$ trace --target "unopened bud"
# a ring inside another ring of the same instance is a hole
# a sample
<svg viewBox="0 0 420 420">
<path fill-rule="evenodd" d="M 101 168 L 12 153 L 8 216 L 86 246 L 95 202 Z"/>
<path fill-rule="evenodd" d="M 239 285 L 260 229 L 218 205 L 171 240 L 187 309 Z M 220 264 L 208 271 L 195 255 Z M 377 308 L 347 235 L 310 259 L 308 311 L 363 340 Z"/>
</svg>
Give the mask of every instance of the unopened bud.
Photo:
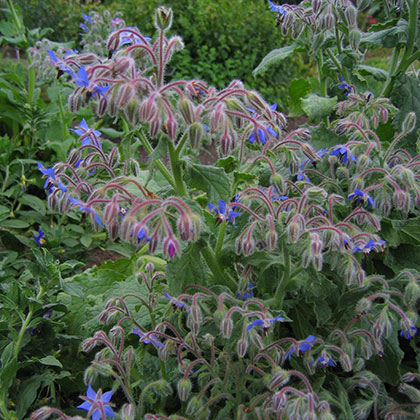
<svg viewBox="0 0 420 420">
<path fill-rule="evenodd" d="M 400 385 L 399 390 L 401 392 L 407 395 L 412 402 L 416 403 L 420 403 L 420 390 L 412 386 L 405 383 L 404 383 Z"/>
<path fill-rule="evenodd" d="M 290 379 L 290 377 L 289 373 L 285 370 L 277 367 L 273 373 L 272 377 L 269 383 L 268 382 L 268 387 L 270 391 L 274 391 L 278 388 L 288 383 Z"/>
<path fill-rule="evenodd" d="M 351 30 L 349 36 L 351 48 L 356 51 L 358 50 L 360 44 L 361 38 L 361 32 L 356 28 L 355 28 Z"/>
<path fill-rule="evenodd" d="M 67 103 L 69 108 L 70 112 L 75 113 L 80 109 L 82 100 L 81 95 L 81 90 L 77 89 L 70 95 L 69 95 Z"/>
<path fill-rule="evenodd" d="M 189 139 L 191 146 L 193 150 L 198 150 L 203 133 L 203 128 L 202 124 L 198 122 L 195 122 L 190 125 L 188 129 Z"/>
<path fill-rule="evenodd" d="M 412 131 L 415 127 L 417 119 L 416 114 L 415 112 L 409 112 L 405 118 L 402 125 L 402 129 L 403 133 L 407 133 L 406 134 Z"/>
<path fill-rule="evenodd" d="M 135 94 L 135 89 L 132 83 L 127 83 L 125 84 L 124 84 L 119 88 L 116 100 L 116 104 L 118 108 L 123 109 L 127 107 L 130 101 L 134 98 Z"/>
<path fill-rule="evenodd" d="M 405 289 L 404 295 L 405 299 L 409 305 L 411 305 L 415 306 L 416 303 L 420 296 L 420 287 L 418 283 L 414 280 L 410 280 Z"/>
<path fill-rule="evenodd" d="M 327 30 L 332 29 L 334 26 L 335 22 L 335 18 L 332 13 L 330 9 L 327 14 L 322 18 L 321 24 L 321 28 Z"/>
<path fill-rule="evenodd" d="M 231 318 L 227 318 L 227 317 L 222 320 L 221 328 L 222 334 L 226 339 L 229 339 L 231 336 L 233 328 L 233 322 Z"/>
<path fill-rule="evenodd" d="M 372 301 L 366 298 L 361 298 L 357 304 L 355 309 L 356 315 L 365 314 L 371 309 L 372 305 Z"/>
<path fill-rule="evenodd" d="M 352 369 L 352 364 L 349 355 L 345 354 L 340 357 L 340 362 L 342 367 L 345 372 L 350 372 Z"/>
<path fill-rule="evenodd" d="M 285 193 L 286 187 L 285 189 L 285 184 L 284 180 L 282 176 L 276 172 L 277 173 L 272 174 L 271 178 L 271 182 L 274 186 L 276 188 L 276 192 L 281 195 Z"/>
<path fill-rule="evenodd" d="M 141 104 L 139 114 L 141 121 L 146 122 L 150 121 L 156 114 L 157 112 L 157 108 L 154 100 L 154 96 L 151 96 Z"/>
<path fill-rule="evenodd" d="M 354 6 L 350 5 L 347 5 L 347 6 L 344 13 L 347 21 L 349 25 L 349 27 L 353 28 L 356 27 L 357 23 L 357 10 Z"/>
<path fill-rule="evenodd" d="M 210 118 L 210 125 L 212 130 L 216 131 L 220 130 L 225 120 L 224 107 L 224 103 L 219 103 L 216 107 L 211 113 Z"/>
<path fill-rule="evenodd" d="M 138 124 L 140 120 L 140 116 L 139 112 L 140 102 L 136 99 L 132 99 L 127 105 L 125 109 L 124 108 L 124 113 L 131 125 L 135 126 Z"/>
<path fill-rule="evenodd" d="M 177 124 L 175 120 L 174 119 L 170 117 L 166 123 L 166 127 L 168 136 L 171 141 L 174 141 L 176 137 Z"/>
<path fill-rule="evenodd" d="M 120 234 L 121 239 L 125 241 L 126 242 L 130 242 L 132 236 L 133 230 L 133 228 L 136 222 L 136 218 L 132 216 L 126 215 L 121 223 Z"/>
<path fill-rule="evenodd" d="M 49 418 L 53 412 L 50 408 L 45 406 L 38 409 L 34 412 L 31 415 L 30 419 L 33 420 L 45 420 Z"/>
<path fill-rule="evenodd" d="M 301 233 L 301 231 L 299 223 L 295 222 L 292 221 L 288 226 L 288 243 L 297 243 Z"/>
<path fill-rule="evenodd" d="M 186 401 L 188 398 L 190 394 L 192 387 L 192 383 L 190 379 L 188 378 L 181 378 L 178 382 L 177 386 L 178 394 L 179 397 L 181 401 Z"/>
<path fill-rule="evenodd" d="M 149 126 L 150 132 L 150 137 L 153 138 L 158 134 L 160 127 L 160 119 L 158 114 L 157 114 L 150 124 L 150 128 Z"/>
<path fill-rule="evenodd" d="M 222 156 L 227 156 L 232 148 L 233 144 L 232 138 L 229 134 L 225 132 L 220 141 L 221 147 Z"/>
<path fill-rule="evenodd" d="M 410 188 L 415 189 L 417 188 L 415 176 L 412 170 L 408 168 L 404 167 L 401 169 L 400 176 L 402 181 L 404 185 L 408 185 Z"/>
<path fill-rule="evenodd" d="M 121 409 L 120 412 L 120 416 L 121 420 L 135 420 L 136 415 L 135 411 L 135 407 L 131 404 L 124 404 Z"/>
<path fill-rule="evenodd" d="M 322 204 L 328 196 L 328 195 L 327 191 L 322 188 L 316 187 L 311 187 L 306 190 L 306 193 L 309 199 L 319 204 Z"/>
<path fill-rule="evenodd" d="M 195 119 L 195 113 L 193 104 L 186 98 L 184 97 L 185 98 L 181 98 L 178 104 L 178 107 L 185 122 L 189 125 L 193 123 Z"/>
<path fill-rule="evenodd" d="M 156 9 L 155 16 L 155 25 L 158 30 L 166 31 L 167 30 L 171 27 L 172 23 L 173 13 L 171 8 L 168 8 L 161 6 Z"/>
<path fill-rule="evenodd" d="M 192 416 L 194 415 L 201 409 L 202 405 L 200 398 L 194 397 L 189 400 L 186 410 L 186 414 L 190 416 Z"/>
<path fill-rule="evenodd" d="M 247 351 L 249 344 L 248 340 L 245 335 L 244 337 L 240 338 L 237 343 L 237 353 L 240 358 L 243 358 L 245 355 Z"/>
<path fill-rule="evenodd" d="M 312 0 L 312 10 L 314 14 L 317 14 L 320 10 L 322 4 L 322 0 Z"/>
</svg>

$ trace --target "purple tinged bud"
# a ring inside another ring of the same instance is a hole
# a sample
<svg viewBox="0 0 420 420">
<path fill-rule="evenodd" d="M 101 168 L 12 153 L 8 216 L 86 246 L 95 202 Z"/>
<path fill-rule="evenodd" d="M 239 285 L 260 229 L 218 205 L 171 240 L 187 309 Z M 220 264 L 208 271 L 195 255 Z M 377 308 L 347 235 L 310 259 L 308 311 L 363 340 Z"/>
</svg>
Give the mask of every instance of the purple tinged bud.
<svg viewBox="0 0 420 420">
<path fill-rule="evenodd" d="M 312 0 L 312 9 L 314 14 L 317 15 L 320 10 L 322 4 L 322 0 Z"/>
<path fill-rule="evenodd" d="M 272 113 L 270 109 L 267 105 L 266 103 L 258 93 L 254 91 L 248 91 L 246 95 L 246 97 L 248 101 L 251 108 L 255 110 L 257 114 L 268 114 L 269 118 L 267 119 L 272 119 Z"/>
<path fill-rule="evenodd" d="M 135 217 L 128 215 L 126 215 L 123 219 L 121 224 L 120 231 L 120 238 L 126 242 L 130 242 L 132 238 L 133 229 L 135 224 L 137 221 Z"/>
<path fill-rule="evenodd" d="M 221 152 L 223 156 L 225 156 L 229 155 L 231 149 L 233 149 L 233 144 L 232 137 L 228 134 L 225 132 L 220 141 L 221 147 Z"/>
<path fill-rule="evenodd" d="M 150 237 L 149 244 L 149 252 L 152 253 L 156 252 L 156 250 L 159 244 L 161 237 L 160 239 L 160 235 L 158 231 L 155 231 L 153 235 Z"/>
<path fill-rule="evenodd" d="M 121 86 L 118 91 L 116 102 L 117 107 L 121 109 L 125 109 L 133 98 L 134 98 L 135 94 L 135 89 L 132 83 L 126 83 Z"/>
<path fill-rule="evenodd" d="M 117 221 L 117 217 L 119 213 L 119 207 L 115 200 L 113 200 L 107 204 L 104 209 L 104 224 L 107 225 L 115 223 Z"/>
<path fill-rule="evenodd" d="M 318 234 L 314 233 L 312 238 L 311 245 L 311 254 L 316 257 L 320 256 L 321 254 L 322 249 L 323 245 L 319 238 Z"/>
<path fill-rule="evenodd" d="M 166 123 L 166 127 L 168 134 L 170 140 L 173 141 L 176 139 L 176 135 L 177 125 L 176 120 L 171 117 L 170 116 L 168 120 Z"/>
<path fill-rule="evenodd" d="M 272 251 L 276 249 L 277 245 L 278 236 L 276 231 L 272 230 L 269 230 L 266 236 L 267 248 L 270 251 Z"/>
<path fill-rule="evenodd" d="M 301 233 L 301 229 L 299 223 L 292 221 L 293 222 L 289 223 L 287 231 L 288 231 L 288 243 L 297 243 Z"/>
<path fill-rule="evenodd" d="M 181 240 L 186 241 L 191 240 L 193 235 L 193 227 L 191 219 L 190 219 L 186 213 L 182 214 L 181 214 L 177 221 L 177 227 L 179 235 L 181 239 Z"/>
<path fill-rule="evenodd" d="M 106 110 L 108 106 L 108 102 L 105 98 L 101 97 L 100 98 L 97 105 L 97 113 L 99 117 L 103 117 L 105 114 Z"/>
<path fill-rule="evenodd" d="M 324 15 L 321 22 L 321 28 L 327 30 L 331 29 L 334 27 L 335 23 L 335 18 L 332 13 L 331 10 L 332 9 L 329 9 L 327 14 Z"/>
<path fill-rule="evenodd" d="M 30 419 L 33 420 L 45 420 L 49 418 L 53 412 L 50 408 L 51 407 L 41 407 L 32 413 Z"/>
<path fill-rule="evenodd" d="M 272 392 L 288 383 L 290 379 L 290 375 L 289 374 L 286 370 L 276 367 L 274 372 L 269 383 L 268 382 L 268 387 Z"/>
<path fill-rule="evenodd" d="M 181 378 L 178 382 L 177 387 L 178 395 L 180 400 L 184 402 L 185 400 L 186 402 L 190 394 L 192 387 L 192 383 L 190 379 L 188 378 Z"/>
<path fill-rule="evenodd" d="M 155 104 L 154 97 L 153 95 L 150 97 L 141 104 L 139 112 L 140 120 L 144 122 L 148 122 L 155 116 L 157 112 L 157 108 Z"/>
<path fill-rule="evenodd" d="M 198 150 L 200 146 L 200 144 L 203 134 L 203 128 L 202 124 L 198 122 L 194 122 L 189 126 L 188 131 L 189 139 L 191 146 L 193 150 Z"/>
<path fill-rule="evenodd" d="M 140 111 L 139 113 L 140 102 L 135 98 L 129 102 L 124 110 L 124 113 L 131 125 L 136 126 L 140 121 Z M 111 112 L 111 115 L 114 116 L 118 113 L 117 112 L 116 102 L 111 100 L 110 104 L 111 104 L 110 109 L 114 104 L 115 108 L 115 113 Z"/>
<path fill-rule="evenodd" d="M 350 28 L 353 28 L 357 26 L 357 9 L 353 6 L 348 4 L 344 12 L 346 19 Z"/>
<path fill-rule="evenodd" d="M 222 335 L 227 339 L 229 339 L 231 336 L 233 328 L 233 322 L 231 318 L 227 318 L 227 317 L 222 320 L 221 327 Z"/>
<path fill-rule="evenodd" d="M 165 239 L 163 243 L 163 252 L 165 256 L 166 257 L 170 257 L 168 258 L 173 259 L 175 255 L 180 256 L 181 254 L 181 250 L 179 242 L 174 236 L 170 235 L 168 235 Z"/>
<path fill-rule="evenodd" d="M 96 345 L 97 344 L 97 340 L 94 338 L 90 338 L 86 339 L 82 342 L 81 347 L 82 351 L 87 352 L 88 352 L 93 349 Z"/>
<path fill-rule="evenodd" d="M 400 189 L 396 189 L 393 195 L 393 202 L 396 209 L 401 211 L 405 209 L 406 207 L 406 203 L 405 196 L 404 192 Z"/>
<path fill-rule="evenodd" d="M 245 355 L 247 351 L 249 344 L 248 340 L 246 336 L 244 336 L 240 338 L 237 343 L 237 353 L 240 358 L 243 358 Z"/>
<path fill-rule="evenodd" d="M 70 112 L 75 113 L 80 109 L 81 105 L 81 94 L 79 89 L 77 89 L 70 95 L 69 95 L 67 103 L 69 108 Z"/>
<path fill-rule="evenodd" d="M 211 113 L 210 118 L 210 125 L 212 130 L 217 131 L 221 129 L 225 120 L 224 108 L 224 104 L 223 103 L 219 103 L 216 107 Z"/>
<path fill-rule="evenodd" d="M 186 98 L 184 97 L 185 98 L 181 98 L 178 104 L 178 107 L 185 122 L 189 125 L 193 123 L 195 119 L 195 112 L 193 104 Z"/>
<path fill-rule="evenodd" d="M 153 138 L 158 134 L 160 128 L 161 122 L 160 124 L 160 119 L 158 114 L 156 114 L 156 116 L 152 121 L 150 124 L 150 137 Z"/>
<path fill-rule="evenodd" d="M 382 121 L 382 122 L 386 123 L 388 119 L 389 114 L 387 109 L 383 107 L 381 107 L 379 113 L 380 117 Z"/>
<path fill-rule="evenodd" d="M 120 57 L 122 58 L 118 58 L 113 64 L 113 68 L 112 66 L 113 73 L 123 73 L 130 69 L 132 67 L 134 67 L 134 61 L 132 58 L 126 57 Z"/>
</svg>

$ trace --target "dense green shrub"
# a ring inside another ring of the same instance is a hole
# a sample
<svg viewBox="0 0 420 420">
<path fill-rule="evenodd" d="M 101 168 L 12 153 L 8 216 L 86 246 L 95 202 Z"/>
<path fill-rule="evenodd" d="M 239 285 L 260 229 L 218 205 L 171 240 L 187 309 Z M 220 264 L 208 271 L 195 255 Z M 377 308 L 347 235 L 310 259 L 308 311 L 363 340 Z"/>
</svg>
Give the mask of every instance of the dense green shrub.
<svg viewBox="0 0 420 420">
<path fill-rule="evenodd" d="M 183 34 L 185 49 L 173 59 L 173 67 L 176 71 L 171 77 L 178 78 L 197 78 L 221 88 L 227 85 L 233 78 L 242 80 L 248 88 L 258 90 L 269 102 L 282 102 L 282 87 L 287 86 L 294 66 L 284 64 L 274 75 L 253 77 L 251 72 L 272 47 L 283 43 L 275 26 L 273 15 L 265 0 L 237 0 L 233 8 L 230 0 L 207 1 L 201 0 L 180 2 L 175 0 L 160 1 L 156 0 L 147 0 L 140 3 L 136 0 L 99 2 L 90 2 L 82 6 L 80 1 L 50 0 L 43 1 L 35 0 L 16 0 L 24 15 L 24 21 L 27 26 L 50 26 L 55 30 L 50 39 L 65 41 L 77 39 L 79 35 L 82 9 L 87 13 L 92 9 L 102 11 L 106 8 L 113 14 L 119 12 L 128 25 L 136 25 L 144 34 L 152 34 L 154 30 L 152 17 L 154 9 L 162 3 L 173 8 L 175 14 L 179 17 L 171 29 L 172 34 Z"/>
</svg>

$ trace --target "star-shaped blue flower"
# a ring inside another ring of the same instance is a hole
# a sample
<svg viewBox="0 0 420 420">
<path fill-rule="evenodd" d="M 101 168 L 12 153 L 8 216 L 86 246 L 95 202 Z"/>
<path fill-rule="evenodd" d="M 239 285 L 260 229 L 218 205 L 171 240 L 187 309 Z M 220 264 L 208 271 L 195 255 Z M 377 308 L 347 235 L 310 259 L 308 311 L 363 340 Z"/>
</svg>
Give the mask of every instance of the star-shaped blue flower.
<svg viewBox="0 0 420 420">
<path fill-rule="evenodd" d="M 374 201 L 369 195 L 358 189 L 355 189 L 354 193 L 351 193 L 348 197 L 348 199 L 356 199 L 359 204 L 361 204 L 367 201 L 368 207 L 374 207 Z"/>
<path fill-rule="evenodd" d="M 86 394 L 87 395 L 79 398 L 86 400 L 81 404 L 77 408 L 87 411 L 89 416 L 91 416 L 92 420 L 101 420 L 102 416 L 101 412 L 102 410 L 106 417 L 116 417 L 115 413 L 110 406 L 110 400 L 114 391 L 110 391 L 103 393 L 99 390 L 97 394 L 89 384 Z"/>
<path fill-rule="evenodd" d="M 271 8 L 270 10 L 274 12 L 282 14 L 284 16 L 286 16 L 287 12 L 281 5 L 277 5 L 273 3 L 273 2 L 269 0 L 270 1 L 268 1 Z"/>
<path fill-rule="evenodd" d="M 298 351 L 304 352 L 308 350 L 312 347 L 312 343 L 316 338 L 315 336 L 311 335 L 310 335 L 297 345 Z M 292 354 L 296 352 L 296 346 L 292 346 L 286 354 L 285 357 L 291 360 L 291 358 Z"/>
<path fill-rule="evenodd" d="M 93 134 L 97 137 L 101 137 L 101 133 L 100 131 L 89 128 L 84 118 L 83 118 L 80 124 L 77 129 L 70 128 L 70 130 L 74 132 L 80 137 L 85 135 L 88 134 L 87 136 L 83 138 L 81 143 L 83 146 L 88 144 L 92 144 L 92 139 L 89 137 Z M 101 146 L 99 139 L 97 143 L 95 140 L 96 145 L 99 145 L 101 149 Z"/>
<path fill-rule="evenodd" d="M 330 152 L 330 155 L 335 156 L 337 156 L 345 165 L 350 157 L 354 162 L 357 162 L 357 158 L 353 155 L 347 147 L 343 146 L 338 146 Z"/>
<path fill-rule="evenodd" d="M 247 326 L 246 330 L 247 332 L 251 330 L 254 326 L 261 326 L 262 330 L 267 330 L 271 325 L 272 323 L 278 321 L 283 323 L 284 319 L 281 315 L 279 315 L 272 319 L 258 319 L 252 322 Z"/>
<path fill-rule="evenodd" d="M 75 83 L 82 87 L 86 88 L 90 87 L 90 83 L 86 70 L 83 65 L 81 66 L 78 71 L 77 75 L 74 79 Z M 102 86 L 96 85 L 94 84 L 91 88 L 91 93 L 92 97 L 96 96 L 97 93 L 105 98 L 105 94 L 108 90 L 111 87 L 107 86 Z"/>
<path fill-rule="evenodd" d="M 147 339 L 146 336 L 146 334 L 139 330 L 135 328 L 134 327 L 132 332 L 140 337 L 140 342 L 142 342 L 146 344 L 150 344 L 151 343 L 157 346 L 158 347 L 164 347 L 164 346 L 161 342 L 156 339 L 154 335 L 150 335 Z"/>
<path fill-rule="evenodd" d="M 48 54 L 51 60 L 52 64 L 56 66 L 63 72 L 65 72 L 69 74 L 71 78 L 75 77 L 71 68 L 61 63 L 55 55 L 55 54 L 50 48 L 48 51 Z"/>
<path fill-rule="evenodd" d="M 34 238 L 37 244 L 41 246 L 45 245 L 46 241 L 44 232 L 40 229 L 38 231 L 38 236 L 37 234 Z"/>
<path fill-rule="evenodd" d="M 103 225 L 101 220 L 97 212 L 79 200 L 76 199 L 67 194 L 67 197 L 71 203 L 75 206 L 78 206 L 81 211 L 85 211 L 86 212 L 93 215 L 95 221 L 98 225 L 102 227 Z"/>
<path fill-rule="evenodd" d="M 415 336 L 416 335 L 418 330 L 417 329 L 415 326 L 411 325 L 409 329 L 408 328 L 404 330 L 400 331 L 400 335 L 401 337 L 405 337 L 408 340 Z"/>
<path fill-rule="evenodd" d="M 234 218 L 240 215 L 240 213 L 235 211 L 231 208 L 228 213 L 227 210 L 226 204 L 224 200 L 219 200 L 218 205 L 218 207 L 212 203 L 208 203 L 208 208 L 212 211 L 216 212 L 218 219 L 221 223 L 222 222 L 226 220 L 234 224 L 235 226 Z"/>
<path fill-rule="evenodd" d="M 346 82 L 345 81 L 343 76 L 341 76 L 341 82 L 338 86 L 338 88 L 344 90 L 345 94 L 345 98 L 347 99 L 349 94 L 350 93 L 354 91 L 354 87 Z"/>
</svg>

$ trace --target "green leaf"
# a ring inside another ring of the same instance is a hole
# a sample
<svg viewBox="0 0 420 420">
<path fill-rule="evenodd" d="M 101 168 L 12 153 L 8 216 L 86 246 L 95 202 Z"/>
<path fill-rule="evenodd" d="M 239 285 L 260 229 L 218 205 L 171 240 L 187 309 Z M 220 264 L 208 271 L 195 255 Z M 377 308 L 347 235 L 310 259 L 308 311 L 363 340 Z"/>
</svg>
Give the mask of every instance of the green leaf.
<svg viewBox="0 0 420 420">
<path fill-rule="evenodd" d="M 16 229 L 20 229 L 27 228 L 30 226 L 29 223 L 23 220 L 17 219 L 8 219 L 1 222 L 0 223 L 0 227 Z"/>
<path fill-rule="evenodd" d="M 37 391 L 41 384 L 42 380 L 41 376 L 37 375 L 24 381 L 20 387 L 18 397 L 16 401 L 17 411 L 16 413 L 18 418 L 23 418 L 29 408 L 35 400 L 37 396 Z"/>
<path fill-rule="evenodd" d="M 24 194 L 20 199 L 20 203 L 24 204 L 28 206 L 32 209 L 41 214 L 41 215 L 45 215 L 46 213 L 46 206 L 45 201 L 35 196 L 28 194 Z"/>
<path fill-rule="evenodd" d="M 288 92 L 290 96 L 289 107 L 290 111 L 287 117 L 292 117 L 299 116 L 303 114 L 301 103 L 301 98 L 303 98 L 310 92 L 311 88 L 311 84 L 305 79 L 301 78 L 302 79 L 295 79 L 291 82 L 289 87 Z"/>
<path fill-rule="evenodd" d="M 215 203 L 220 199 L 222 199 L 227 202 L 231 200 L 231 182 L 223 169 L 215 167 L 198 164 L 191 164 L 189 163 L 186 168 L 186 180 L 187 184 L 207 193 L 209 201 Z"/>
<path fill-rule="evenodd" d="M 116 139 L 121 138 L 124 134 L 124 132 L 115 130 L 116 129 L 105 127 L 100 127 L 100 131 L 108 137 L 112 139 Z"/>
<path fill-rule="evenodd" d="M 390 27 L 381 30 L 382 25 L 377 25 L 373 26 L 369 32 L 362 32 L 361 37 L 360 45 L 365 45 L 377 47 L 394 48 L 400 41 L 400 35 L 407 33 L 408 27 L 408 23 L 404 19 L 400 19 Z M 392 24 L 389 21 L 388 24 Z"/>
<path fill-rule="evenodd" d="M 254 77 L 259 74 L 261 74 L 265 72 L 271 67 L 278 64 L 285 59 L 292 55 L 297 47 L 296 43 L 291 45 L 277 49 L 273 50 L 268 54 L 264 57 L 260 64 L 254 69 L 253 74 Z"/>
<path fill-rule="evenodd" d="M 231 156 L 227 156 L 218 160 L 215 164 L 216 167 L 219 167 L 224 168 L 227 173 L 228 173 L 235 169 L 237 165 L 237 160 L 235 157 Z"/>
<path fill-rule="evenodd" d="M 177 295 L 181 294 L 185 286 L 192 283 L 197 284 L 202 284 L 208 276 L 208 270 L 201 256 L 199 246 L 197 243 L 192 243 L 183 252 L 180 258 L 175 258 L 168 263 L 167 275 L 167 279 L 169 286 L 169 290 L 170 294 Z"/>
<path fill-rule="evenodd" d="M 314 94 L 310 94 L 301 100 L 301 104 L 302 108 L 305 113 L 309 118 L 310 122 L 317 122 L 324 117 L 329 115 L 332 111 L 337 102 L 337 97 L 329 98 L 321 97 Z"/>
<path fill-rule="evenodd" d="M 386 80 L 388 76 L 389 72 L 380 68 L 366 65 L 360 65 L 357 67 L 357 71 L 362 75 L 369 75 L 373 76 L 376 80 L 382 81 L 386 81 Z"/>
<path fill-rule="evenodd" d="M 54 356 L 50 355 L 47 356 L 40 359 L 39 360 L 40 363 L 46 365 L 50 366 L 54 366 L 62 368 L 63 366 L 60 361 L 55 358 Z"/>
<path fill-rule="evenodd" d="M 382 339 L 384 353 L 382 358 L 374 357 L 367 362 L 367 367 L 371 370 L 383 381 L 394 386 L 399 385 L 401 374 L 400 365 L 405 353 L 399 348 L 398 333 L 394 328 L 390 337 Z"/>
<path fill-rule="evenodd" d="M 408 76 L 404 75 L 396 80 L 395 86 L 391 94 L 391 100 L 393 104 L 400 109 L 400 112 L 394 117 L 393 122 L 394 127 L 399 131 L 401 131 L 403 122 L 407 114 L 412 111 L 418 116 L 420 113 L 420 86 L 417 80 Z M 399 141 L 397 148 L 404 148 L 411 154 L 416 155 L 416 144 L 418 141 L 419 122 L 417 118 L 415 129 L 408 134 Z"/>
<path fill-rule="evenodd" d="M 92 239 L 91 235 L 85 233 L 80 239 L 81 244 L 87 248 L 91 245 L 92 241 Z"/>
</svg>

